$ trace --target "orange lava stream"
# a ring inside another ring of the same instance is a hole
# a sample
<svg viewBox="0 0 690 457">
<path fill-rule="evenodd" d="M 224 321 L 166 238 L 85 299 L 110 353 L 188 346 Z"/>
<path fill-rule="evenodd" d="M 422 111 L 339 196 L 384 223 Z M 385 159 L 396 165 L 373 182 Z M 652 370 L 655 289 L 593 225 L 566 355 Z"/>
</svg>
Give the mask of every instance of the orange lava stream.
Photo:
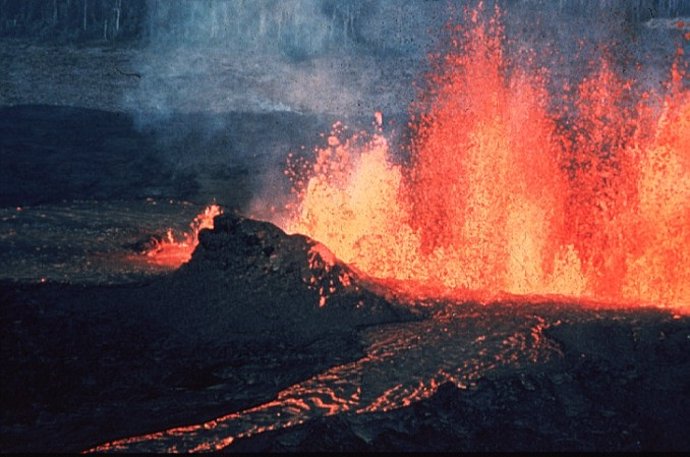
<svg viewBox="0 0 690 457">
<path fill-rule="evenodd" d="M 325 244 L 339 258 L 371 276 L 405 284 L 408 289 L 453 291 L 456 296 L 495 298 L 503 294 L 576 297 L 582 301 L 665 306 L 690 310 L 690 92 L 681 47 L 664 90 L 637 95 L 633 82 L 620 77 L 604 56 L 592 63 L 587 77 L 559 96 L 559 105 L 546 88 L 549 72 L 538 67 L 533 56 L 523 56 L 519 64 L 504 54 L 505 37 L 498 10 L 486 21 L 481 7 L 468 13 L 466 28 L 455 27 L 449 52 L 432 62 L 435 69 L 428 77 L 428 88 L 414 105 L 410 163 L 396 164 L 380 128 L 372 135 L 359 134 L 344 140 L 342 125 L 336 124 L 326 146 L 317 150 L 315 160 L 302 170 L 290 169 L 296 195 L 288 217 L 276 222 L 288 232 L 301 232 Z"/>
<path fill-rule="evenodd" d="M 213 228 L 213 219 L 222 213 L 220 206 L 213 204 L 208 206 L 198 215 L 194 219 L 190 224 L 190 230 L 183 234 L 181 238 L 176 238 L 173 234 L 172 229 L 168 229 L 165 239 L 159 243 L 153 248 L 145 253 L 147 261 L 153 264 L 166 267 L 175 268 L 190 260 L 195 248 L 198 244 L 198 234 L 203 229 L 209 229 Z"/>
</svg>

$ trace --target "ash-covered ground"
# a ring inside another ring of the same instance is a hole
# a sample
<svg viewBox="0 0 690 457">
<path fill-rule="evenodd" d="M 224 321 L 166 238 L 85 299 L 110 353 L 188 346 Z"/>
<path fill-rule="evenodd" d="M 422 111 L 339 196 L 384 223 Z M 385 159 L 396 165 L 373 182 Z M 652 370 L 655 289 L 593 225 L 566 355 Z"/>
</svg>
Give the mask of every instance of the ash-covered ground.
<svg viewBox="0 0 690 457">
<path fill-rule="evenodd" d="M 345 121 L 354 130 L 371 126 L 373 111 L 381 111 L 392 146 L 405 142 L 408 103 L 414 98 L 413 82 L 425 69 L 424 56 L 447 14 L 439 1 L 427 10 L 411 2 L 363 2 L 352 10 L 339 7 L 340 2 L 306 2 L 268 17 L 264 39 L 272 40 L 270 20 L 287 17 L 298 31 L 314 15 L 339 25 L 322 49 L 291 47 L 269 55 L 207 45 L 208 38 L 193 35 L 209 31 L 202 3 L 182 12 L 184 28 L 152 35 L 141 43 L 93 41 L 58 43 L 12 35 L 0 39 L 0 218 L 0 452 L 31 452 L 101 450 L 150 451 L 222 450 L 227 451 L 636 451 L 690 451 L 690 317 L 660 308 L 619 309 L 549 301 L 477 303 L 401 298 L 331 257 L 314 241 L 245 216 L 261 216 L 282 205 L 290 187 L 283 175 L 287 153 L 309 154 L 336 121 Z M 212 230 L 203 231 L 191 262 L 174 271 L 147 263 L 136 246 L 172 228 L 182 232 L 197 213 L 214 199 L 225 208 Z M 573 44 L 572 34 L 592 24 L 587 2 L 533 2 L 517 4 L 525 18 L 507 24 L 535 44 L 546 35 Z M 651 3 L 662 16 L 660 2 L 642 2 L 635 26 L 613 25 L 604 36 L 644 43 L 619 59 L 632 59 L 636 52 L 664 49 L 663 26 L 643 27 Z M 553 26 L 532 31 L 530 20 L 542 10 L 571 18 L 568 28 Z M 90 12 L 82 29 L 100 34 L 97 12 Z M 58 7 L 45 13 L 60 24 L 63 2 L 43 2 Z M 321 5 L 317 13 L 302 11 L 302 5 Z M 661 61 L 670 57 L 659 51 L 648 54 Z M 600 2 L 595 11 L 607 10 L 612 2 Z M 341 40 L 348 51 L 331 52 Z M 668 14 L 684 14 L 668 5 Z"/>
</svg>

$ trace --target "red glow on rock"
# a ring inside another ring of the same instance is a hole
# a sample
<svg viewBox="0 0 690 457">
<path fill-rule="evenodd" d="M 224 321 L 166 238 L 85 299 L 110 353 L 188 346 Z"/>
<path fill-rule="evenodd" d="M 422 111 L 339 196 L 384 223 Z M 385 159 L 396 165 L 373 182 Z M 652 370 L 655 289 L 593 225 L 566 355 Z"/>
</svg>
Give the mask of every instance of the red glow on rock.
<svg viewBox="0 0 690 457">
<path fill-rule="evenodd" d="M 176 268 L 187 262 L 191 257 L 194 250 L 198 244 L 198 234 L 203 229 L 209 229 L 213 228 L 213 219 L 222 213 L 220 206 L 213 204 L 208 206 L 199 214 L 194 219 L 190 224 L 190 230 L 180 237 L 176 237 L 171 228 L 166 232 L 166 238 L 156 245 L 145 254 L 148 261 L 153 264 L 172 268 Z"/>
</svg>

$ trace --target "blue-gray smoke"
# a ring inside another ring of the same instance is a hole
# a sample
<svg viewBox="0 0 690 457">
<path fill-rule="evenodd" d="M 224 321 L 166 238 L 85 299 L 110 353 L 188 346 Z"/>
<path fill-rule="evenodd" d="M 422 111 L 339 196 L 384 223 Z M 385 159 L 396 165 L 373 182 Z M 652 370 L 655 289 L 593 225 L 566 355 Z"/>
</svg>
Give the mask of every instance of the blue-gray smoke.
<svg viewBox="0 0 690 457">
<path fill-rule="evenodd" d="M 149 0 L 145 51 L 138 65 L 142 78 L 139 89 L 129 95 L 129 105 L 135 110 L 164 115 L 169 112 L 268 111 L 314 112 L 345 116 L 370 113 L 377 110 L 403 112 L 414 95 L 410 85 L 424 68 L 427 53 L 441 48 L 442 27 L 450 20 L 461 21 L 463 8 L 470 2 L 437 0 Z M 527 48 L 535 50 L 543 63 L 569 73 L 604 44 L 614 49 L 614 56 L 630 63 L 661 60 L 673 54 L 678 35 L 662 18 L 690 16 L 690 2 L 677 0 L 497 0 L 504 11 L 504 20 L 512 49 Z M 484 8 L 491 10 L 494 1 L 487 1 Z"/>
</svg>

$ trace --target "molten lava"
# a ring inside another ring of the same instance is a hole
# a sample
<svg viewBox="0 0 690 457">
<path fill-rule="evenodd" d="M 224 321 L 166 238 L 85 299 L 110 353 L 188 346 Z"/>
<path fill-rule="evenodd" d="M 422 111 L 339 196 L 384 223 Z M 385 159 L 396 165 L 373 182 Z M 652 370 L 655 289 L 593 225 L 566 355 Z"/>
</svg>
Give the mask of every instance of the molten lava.
<svg viewBox="0 0 690 457">
<path fill-rule="evenodd" d="M 527 55 L 514 60 L 506 56 L 504 32 L 498 11 L 486 22 L 481 7 L 467 15 L 467 27 L 454 27 L 449 51 L 432 62 L 435 69 L 427 78 L 426 88 L 412 108 L 410 161 L 397 164 L 379 127 L 373 135 L 359 134 L 345 139 L 343 126 L 337 123 L 325 147 L 316 150 L 316 159 L 300 170 L 293 161 L 290 171 L 296 198 L 286 219 L 278 222 L 286 231 L 304 233 L 324 243 L 341 259 L 373 277 L 396 281 L 419 291 L 442 290 L 474 298 L 491 299 L 503 294 L 564 296 L 600 302 L 647 304 L 690 308 L 690 93 L 680 47 L 667 84 L 658 92 L 644 91 L 634 82 L 618 75 L 604 53 L 591 64 L 586 77 L 554 97 L 547 89 L 550 74 Z"/>
<path fill-rule="evenodd" d="M 154 247 L 146 252 L 147 260 L 151 263 L 161 266 L 176 268 L 188 261 L 191 257 L 194 250 L 198 244 L 198 234 L 203 229 L 209 229 L 213 228 L 213 219 L 222 213 L 221 209 L 216 203 L 208 206 L 199 214 L 194 219 L 190 224 L 190 230 L 180 237 L 176 238 L 173 233 L 172 229 L 168 229 L 166 236 L 162 241 L 156 243 Z"/>
</svg>

